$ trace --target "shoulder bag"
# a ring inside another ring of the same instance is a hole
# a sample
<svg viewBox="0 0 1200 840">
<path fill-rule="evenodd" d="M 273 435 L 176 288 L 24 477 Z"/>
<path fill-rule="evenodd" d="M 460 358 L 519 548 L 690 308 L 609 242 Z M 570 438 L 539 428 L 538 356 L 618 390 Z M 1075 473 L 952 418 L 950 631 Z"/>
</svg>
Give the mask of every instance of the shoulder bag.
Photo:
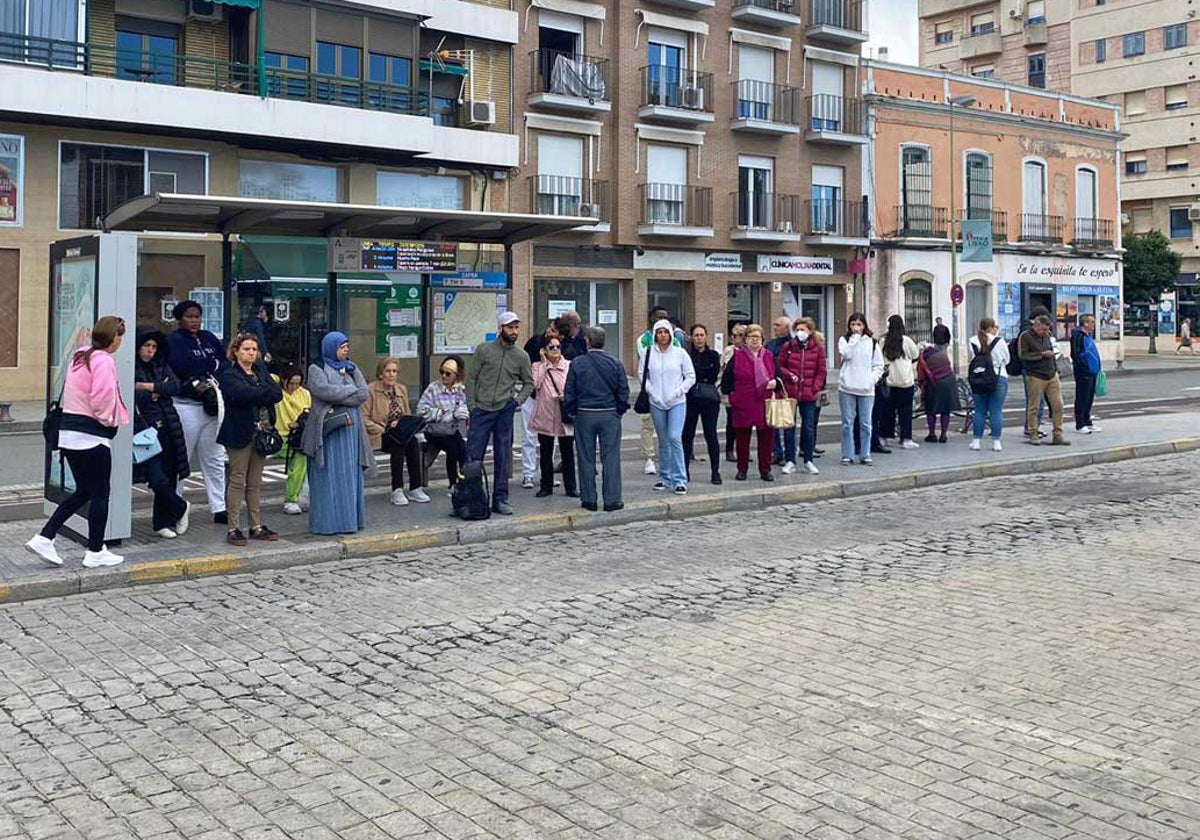
<svg viewBox="0 0 1200 840">
<path fill-rule="evenodd" d="M 132 436 L 132 457 L 135 464 L 144 463 L 157 456 L 163 451 L 157 429 L 153 425 L 148 425 Z"/>
<path fill-rule="evenodd" d="M 634 404 L 634 410 L 636 414 L 645 415 L 650 413 L 650 398 L 646 387 L 647 382 L 650 354 L 653 350 L 653 343 L 647 349 L 641 380 L 641 388 Z"/>
<path fill-rule="evenodd" d="M 322 436 L 326 437 L 339 429 L 346 427 L 352 427 L 354 424 L 353 416 L 349 407 L 345 406 L 334 406 L 328 410 L 323 420 L 322 429 Z"/>
<path fill-rule="evenodd" d="M 766 399 L 765 414 L 766 426 L 775 429 L 785 429 L 794 427 L 796 423 L 796 415 L 797 401 L 790 397 L 780 397 L 773 394 Z M 776 392 L 783 390 L 777 386 Z"/>
<path fill-rule="evenodd" d="M 269 411 L 265 408 L 260 407 L 258 414 L 258 419 L 253 439 L 253 444 L 256 452 L 265 457 L 273 455 L 282 450 L 284 442 L 282 437 L 270 420 Z"/>
<path fill-rule="evenodd" d="M 547 369 L 547 374 L 558 401 L 559 414 L 567 436 L 574 436 L 573 423 L 567 415 L 562 392 L 559 389 L 555 380 L 551 369 Z"/>
</svg>

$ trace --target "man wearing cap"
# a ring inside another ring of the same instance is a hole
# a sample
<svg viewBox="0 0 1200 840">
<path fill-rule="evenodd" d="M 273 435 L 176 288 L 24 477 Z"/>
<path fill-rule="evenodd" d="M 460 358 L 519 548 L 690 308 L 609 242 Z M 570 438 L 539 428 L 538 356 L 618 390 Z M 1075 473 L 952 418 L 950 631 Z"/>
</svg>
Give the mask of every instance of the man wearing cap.
<svg viewBox="0 0 1200 840">
<path fill-rule="evenodd" d="M 511 469 L 514 415 L 516 408 L 533 394 L 532 368 L 528 354 L 517 344 L 520 330 L 520 318 L 510 310 L 498 316 L 499 332 L 495 340 L 477 345 L 467 379 L 467 401 L 470 412 L 470 428 L 467 443 L 467 460 L 481 462 L 490 439 L 493 449 L 493 511 L 499 514 L 511 515 L 513 511 L 508 503 L 508 486 Z"/>
</svg>

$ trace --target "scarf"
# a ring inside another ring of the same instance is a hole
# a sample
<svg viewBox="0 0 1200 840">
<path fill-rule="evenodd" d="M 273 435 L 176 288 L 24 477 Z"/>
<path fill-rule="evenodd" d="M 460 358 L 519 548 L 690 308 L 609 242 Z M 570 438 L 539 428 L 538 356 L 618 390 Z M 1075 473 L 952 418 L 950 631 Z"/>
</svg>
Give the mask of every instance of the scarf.
<svg viewBox="0 0 1200 840">
<path fill-rule="evenodd" d="M 740 348 L 749 355 L 751 359 L 753 367 L 755 388 L 760 391 L 765 389 L 768 382 L 772 379 L 767 370 L 765 362 L 765 357 L 768 352 L 765 348 L 761 348 L 757 356 L 747 347 Z"/>
<path fill-rule="evenodd" d="M 322 358 L 324 365 L 344 373 L 351 373 L 357 368 L 350 360 L 338 360 L 337 351 L 342 344 L 349 342 L 347 336 L 340 332 L 334 331 L 326 334 L 321 343 Z"/>
</svg>

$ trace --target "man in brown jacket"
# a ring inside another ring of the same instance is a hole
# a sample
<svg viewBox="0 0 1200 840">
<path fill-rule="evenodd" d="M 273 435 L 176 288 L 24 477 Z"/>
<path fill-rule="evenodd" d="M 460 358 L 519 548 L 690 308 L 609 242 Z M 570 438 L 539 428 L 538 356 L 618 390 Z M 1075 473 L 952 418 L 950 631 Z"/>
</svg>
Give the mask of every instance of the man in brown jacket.
<svg viewBox="0 0 1200 840">
<path fill-rule="evenodd" d="M 1038 433 L 1037 412 L 1038 408 L 1044 397 L 1050 404 L 1053 428 L 1052 445 L 1066 446 L 1071 444 L 1063 437 L 1063 407 L 1061 381 L 1058 375 L 1050 334 L 1052 324 L 1048 317 L 1040 315 L 1031 321 L 1031 327 L 1018 337 L 1018 350 L 1027 380 L 1026 425 L 1029 444 L 1038 445 L 1042 442 Z"/>
</svg>

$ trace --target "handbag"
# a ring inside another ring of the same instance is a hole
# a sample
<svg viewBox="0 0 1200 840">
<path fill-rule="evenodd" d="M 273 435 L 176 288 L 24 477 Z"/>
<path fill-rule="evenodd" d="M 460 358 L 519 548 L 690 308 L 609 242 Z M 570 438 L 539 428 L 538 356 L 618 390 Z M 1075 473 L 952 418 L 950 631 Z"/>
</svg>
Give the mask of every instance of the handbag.
<svg viewBox="0 0 1200 840">
<path fill-rule="evenodd" d="M 257 453 L 265 457 L 276 454 L 283 448 L 284 442 L 282 437 L 270 420 L 270 416 L 267 410 L 260 408 L 259 417 L 253 438 L 253 444 Z"/>
<path fill-rule="evenodd" d="M 383 433 L 385 448 L 400 449 L 405 448 L 418 432 L 422 431 L 427 426 L 427 420 L 417 415 L 403 415 L 397 421 L 397 425 L 393 427 L 389 426 Z"/>
<path fill-rule="evenodd" d="M 797 401 L 790 397 L 778 397 L 773 395 L 768 397 L 765 408 L 766 424 L 769 428 L 780 429 L 791 428 L 795 426 L 796 418 Z"/>
<path fill-rule="evenodd" d="M 322 436 L 326 437 L 339 429 L 346 427 L 350 427 L 354 425 L 354 419 L 349 407 L 343 406 L 331 407 L 324 417 L 322 428 Z"/>
<path fill-rule="evenodd" d="M 653 345 L 647 347 L 643 371 L 641 381 L 641 387 L 634 404 L 634 412 L 640 415 L 646 415 L 650 413 L 650 401 L 648 392 L 646 388 L 650 355 Z"/>
<path fill-rule="evenodd" d="M 453 421 L 436 421 L 438 422 L 427 423 L 422 430 L 426 438 L 434 437 L 441 438 L 452 437 L 460 431 L 457 423 Z"/>
<path fill-rule="evenodd" d="M 299 414 L 294 422 L 296 427 L 289 432 L 287 444 L 290 450 L 295 451 L 302 451 L 302 441 L 305 427 L 311 413 L 310 409 L 304 408 Z"/>
<path fill-rule="evenodd" d="M 1095 396 L 1100 397 L 1105 397 L 1108 393 L 1107 373 L 1103 369 L 1097 374 L 1095 392 Z"/>
<path fill-rule="evenodd" d="M 157 428 L 148 426 L 132 436 L 132 455 L 134 463 L 139 464 L 144 463 L 157 456 L 163 451 Z"/>
<path fill-rule="evenodd" d="M 698 383 L 692 388 L 691 395 L 694 401 L 701 403 L 710 404 L 720 403 L 721 395 L 716 385 L 712 383 Z"/>
</svg>

